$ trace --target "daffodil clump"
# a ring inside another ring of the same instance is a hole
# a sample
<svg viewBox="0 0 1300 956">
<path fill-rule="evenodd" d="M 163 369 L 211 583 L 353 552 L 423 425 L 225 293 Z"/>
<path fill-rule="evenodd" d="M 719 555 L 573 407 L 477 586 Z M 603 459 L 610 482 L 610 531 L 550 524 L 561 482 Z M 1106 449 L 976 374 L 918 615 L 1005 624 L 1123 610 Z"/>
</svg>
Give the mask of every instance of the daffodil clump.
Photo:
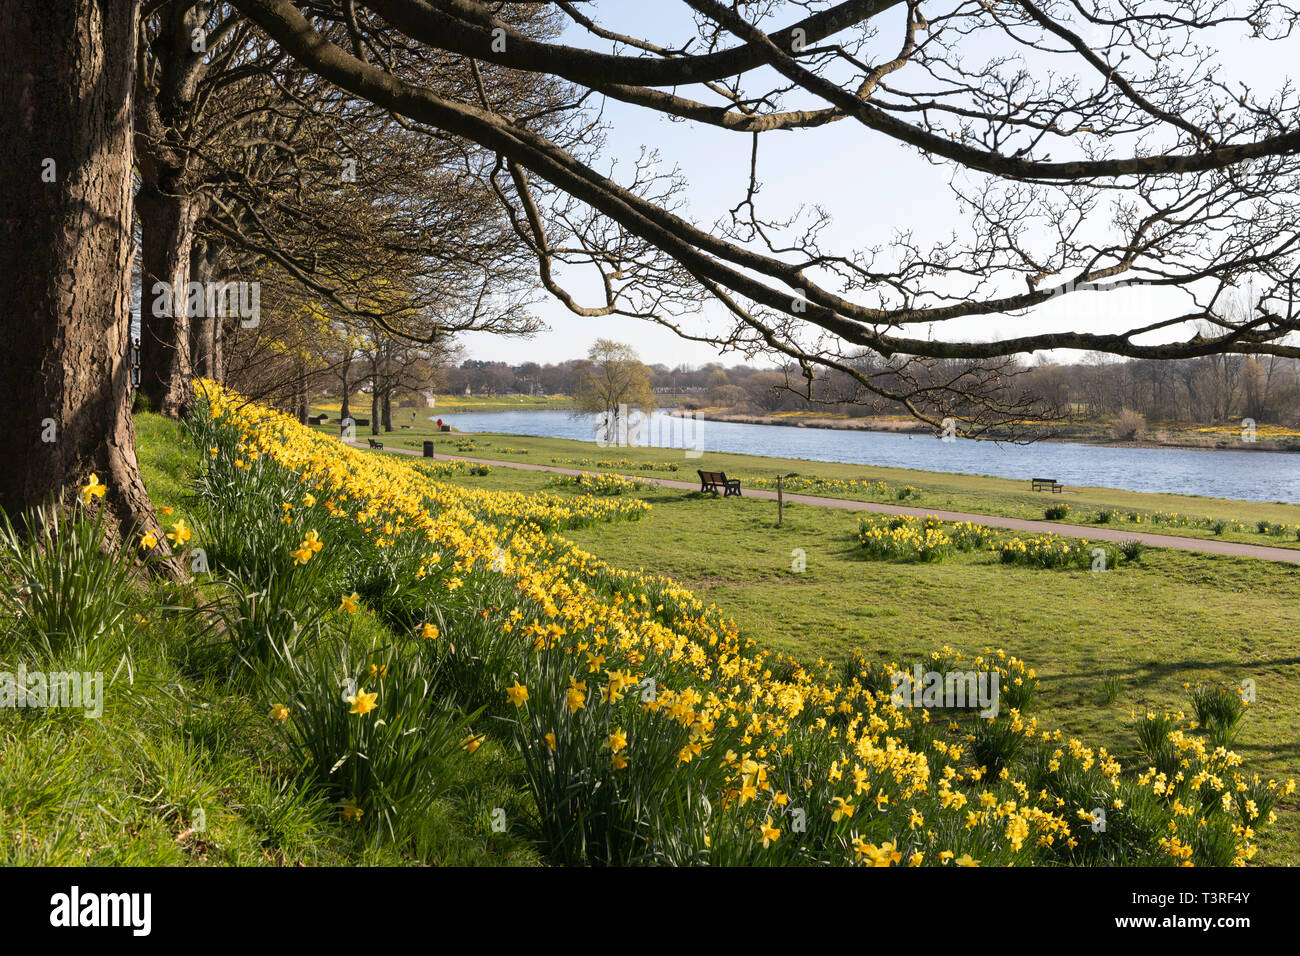
<svg viewBox="0 0 1300 956">
<path fill-rule="evenodd" d="M 579 475 L 558 475 L 548 480 L 547 485 L 555 487 L 573 487 L 590 494 L 604 496 L 613 496 L 642 491 L 653 486 L 644 480 L 615 474 L 584 472 Z"/>
<path fill-rule="evenodd" d="M 885 560 L 922 561 L 938 561 L 955 552 L 964 552 L 985 548 L 993 536 L 988 529 L 970 522 L 945 522 L 932 515 L 923 517 L 871 515 L 861 519 L 859 525 L 859 542 L 870 557 Z"/>
<path fill-rule="evenodd" d="M 1090 569 L 1099 556 L 1096 552 L 1099 547 L 1104 553 L 1106 567 L 1117 567 L 1123 553 L 1086 540 L 1047 535 L 1028 537 L 995 532 L 989 528 L 970 522 L 947 522 L 931 514 L 924 517 L 871 515 L 860 519 L 858 539 L 866 554 L 873 559 L 903 561 L 939 561 L 957 552 L 990 551 L 1002 563 L 1054 569 Z"/>
<path fill-rule="evenodd" d="M 878 480 L 860 479 L 846 479 L 797 475 L 782 480 L 782 490 L 795 493 L 811 493 L 824 494 L 834 497 L 863 497 L 879 500 L 888 500 L 896 496 L 886 482 Z M 751 487 L 764 489 L 776 487 L 776 478 L 765 476 L 752 476 L 742 479 Z"/>
<path fill-rule="evenodd" d="M 680 470 L 680 465 L 677 461 L 654 462 L 635 462 L 627 458 L 613 459 L 594 459 L 586 458 L 553 457 L 549 460 L 552 464 L 571 465 L 584 468 L 594 468 L 648 471 L 660 471 L 675 472 Z"/>
<path fill-rule="evenodd" d="M 637 520 L 650 511 L 651 506 L 642 500 L 630 499 L 614 502 L 600 499 L 611 493 L 603 486 L 581 489 L 589 494 L 577 496 L 542 493 L 523 494 L 516 492 L 484 492 L 447 485 L 441 489 L 442 500 L 455 500 L 489 520 L 505 526 L 527 521 L 541 530 L 571 529 L 613 520 Z M 440 477 L 444 474 L 435 470 L 440 463 L 428 464 L 417 460 L 409 465 L 431 476 Z"/>
<path fill-rule="evenodd" d="M 993 547 L 1001 563 L 1049 569 L 1089 569 L 1095 559 L 1094 550 L 1099 548 L 1105 552 L 1106 566 L 1113 567 L 1119 563 L 1118 553 L 1095 542 L 1090 545 L 1086 539 L 1072 539 L 1054 535 L 1045 535 L 1032 537 L 1011 536 L 1000 541 Z"/>
<path fill-rule="evenodd" d="M 905 667 L 806 665 L 757 648 L 722 614 L 670 580 L 614 569 L 549 531 L 569 520 L 626 518 L 616 508 L 572 514 L 573 498 L 470 490 L 434 480 L 415 463 L 353 449 L 202 381 L 203 402 L 193 417 L 201 447 L 219 446 L 207 479 L 233 500 L 265 488 L 292 504 L 292 525 L 268 524 L 295 553 L 289 573 L 320 573 L 328 588 L 317 601 L 350 617 L 349 602 L 360 601 L 409 639 L 383 659 L 389 676 L 364 680 L 356 665 L 304 655 L 289 671 L 322 691 L 303 695 L 288 678 L 270 703 L 290 710 L 274 719 L 330 780 L 328 762 L 355 750 L 353 732 L 372 718 L 395 719 L 416 705 L 385 711 L 394 675 L 402 675 L 406 700 L 451 701 L 494 718 L 481 729 L 504 734 L 516 749 L 550 856 L 564 863 L 952 865 L 1234 863 L 1250 859 L 1255 822 L 1234 800 L 1187 801 L 1139 768 L 1126 772 L 1111 754 L 1042 728 L 1026 713 L 1037 680 L 1025 663 L 992 648 L 971 663 L 946 648 L 924 665 L 997 671 L 1004 694 L 997 718 L 894 704 L 892 675 Z M 1248 778 L 1216 751 L 1181 750 L 1182 773 L 1217 795 L 1251 792 Z M 373 778 L 350 807 L 373 814 L 386 781 L 372 756 Z M 468 755 L 463 722 L 445 716 L 439 754 L 451 738 Z M 357 681 L 350 705 L 336 694 L 342 677 Z M 1097 807 L 1106 807 L 1106 826 L 1097 826 Z"/>
<path fill-rule="evenodd" d="M 445 477 L 480 473 L 477 469 L 482 466 L 471 465 L 471 463 L 462 459 L 453 459 L 444 461 L 422 461 L 420 465 L 423 471 L 432 477 Z"/>
</svg>

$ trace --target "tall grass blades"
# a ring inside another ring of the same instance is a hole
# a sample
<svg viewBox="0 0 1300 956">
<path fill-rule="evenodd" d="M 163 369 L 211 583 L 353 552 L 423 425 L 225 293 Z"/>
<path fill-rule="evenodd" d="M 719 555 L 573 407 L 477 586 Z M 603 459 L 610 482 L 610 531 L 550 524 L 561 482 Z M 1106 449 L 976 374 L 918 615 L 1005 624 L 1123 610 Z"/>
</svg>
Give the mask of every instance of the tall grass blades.
<svg viewBox="0 0 1300 956">
<path fill-rule="evenodd" d="M 104 526 L 101 512 L 90 514 L 80 506 L 71 516 L 61 516 L 56 507 L 40 507 L 25 515 L 22 531 L 5 516 L 0 517 L 0 614 L 12 620 L 7 634 L 0 630 L 0 649 L 50 658 L 63 653 L 80 654 L 93 646 L 111 651 L 122 649 L 126 623 L 135 604 L 133 558 L 128 552 L 116 553 L 104 549 Z"/>
<path fill-rule="evenodd" d="M 458 714 L 451 700 L 430 696 L 430 683 L 419 658 L 398 654 L 393 646 L 376 647 L 360 655 L 343 636 L 334 634 L 296 654 L 280 647 L 273 663 L 259 670 L 269 721 L 278 727 L 310 779 L 326 794 L 343 822 L 357 825 L 370 841 L 398 840 L 404 821 L 419 820 L 454 779 L 448 761 L 472 759 L 473 737 L 470 728 L 477 714 Z"/>
</svg>

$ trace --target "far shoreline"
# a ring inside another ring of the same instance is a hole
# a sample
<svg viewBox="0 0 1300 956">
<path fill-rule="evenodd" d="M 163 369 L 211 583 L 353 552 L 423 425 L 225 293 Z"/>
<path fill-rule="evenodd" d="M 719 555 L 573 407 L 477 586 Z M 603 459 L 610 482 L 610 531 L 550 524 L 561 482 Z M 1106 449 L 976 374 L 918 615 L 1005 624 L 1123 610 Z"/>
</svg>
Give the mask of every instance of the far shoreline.
<svg viewBox="0 0 1300 956">
<path fill-rule="evenodd" d="M 709 412 L 688 413 L 679 408 L 660 409 L 662 414 L 679 417 L 690 413 L 702 420 L 726 423 L 779 426 L 838 431 L 847 431 L 915 437 L 937 437 L 923 424 L 891 428 L 870 424 L 857 424 L 848 420 L 821 418 L 797 418 Z M 1130 440 L 1093 438 L 1089 436 L 1058 436 L 1035 439 L 1031 442 L 1014 442 L 1006 438 L 983 438 L 977 440 L 1013 444 L 1034 444 L 1047 443 L 1081 445 L 1116 448 L 1169 448 L 1213 452 L 1233 451 L 1291 453 L 1300 452 L 1300 443 L 1287 444 L 1271 440 L 1225 444 L 1211 444 L 1173 440 Z"/>
</svg>

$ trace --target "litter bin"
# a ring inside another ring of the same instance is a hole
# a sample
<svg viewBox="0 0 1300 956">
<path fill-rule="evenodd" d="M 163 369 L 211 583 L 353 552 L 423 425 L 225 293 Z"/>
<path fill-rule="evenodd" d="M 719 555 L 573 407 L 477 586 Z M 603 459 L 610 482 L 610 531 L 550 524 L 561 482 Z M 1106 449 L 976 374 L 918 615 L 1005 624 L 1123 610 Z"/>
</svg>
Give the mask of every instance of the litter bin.
<svg viewBox="0 0 1300 956">
<path fill-rule="evenodd" d="M 430 458 L 434 458 L 434 442 L 430 440 L 425 440 L 423 443 L 423 457 Z"/>
</svg>

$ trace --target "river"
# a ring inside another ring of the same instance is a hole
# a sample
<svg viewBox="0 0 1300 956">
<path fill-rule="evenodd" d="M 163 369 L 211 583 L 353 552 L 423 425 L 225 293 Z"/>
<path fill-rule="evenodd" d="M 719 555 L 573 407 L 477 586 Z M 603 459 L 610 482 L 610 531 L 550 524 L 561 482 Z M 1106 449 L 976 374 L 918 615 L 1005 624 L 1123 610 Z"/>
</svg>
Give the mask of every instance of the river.
<svg viewBox="0 0 1300 956">
<path fill-rule="evenodd" d="M 804 427 L 693 420 L 686 422 L 658 411 L 649 419 L 638 444 L 669 448 L 697 448 L 703 450 L 1022 479 L 1050 476 L 1068 485 L 1108 487 L 1150 493 L 1168 493 L 1269 502 L 1300 503 L 1300 454 L 1291 453 L 1146 447 L 1119 447 L 1043 442 L 1027 445 L 968 440 L 942 441 L 936 437 Z M 562 410 L 449 413 L 442 416 L 459 430 L 595 441 L 597 436 L 595 416 L 576 417 Z M 618 447 L 593 448 L 593 454 L 618 458 Z"/>
</svg>

